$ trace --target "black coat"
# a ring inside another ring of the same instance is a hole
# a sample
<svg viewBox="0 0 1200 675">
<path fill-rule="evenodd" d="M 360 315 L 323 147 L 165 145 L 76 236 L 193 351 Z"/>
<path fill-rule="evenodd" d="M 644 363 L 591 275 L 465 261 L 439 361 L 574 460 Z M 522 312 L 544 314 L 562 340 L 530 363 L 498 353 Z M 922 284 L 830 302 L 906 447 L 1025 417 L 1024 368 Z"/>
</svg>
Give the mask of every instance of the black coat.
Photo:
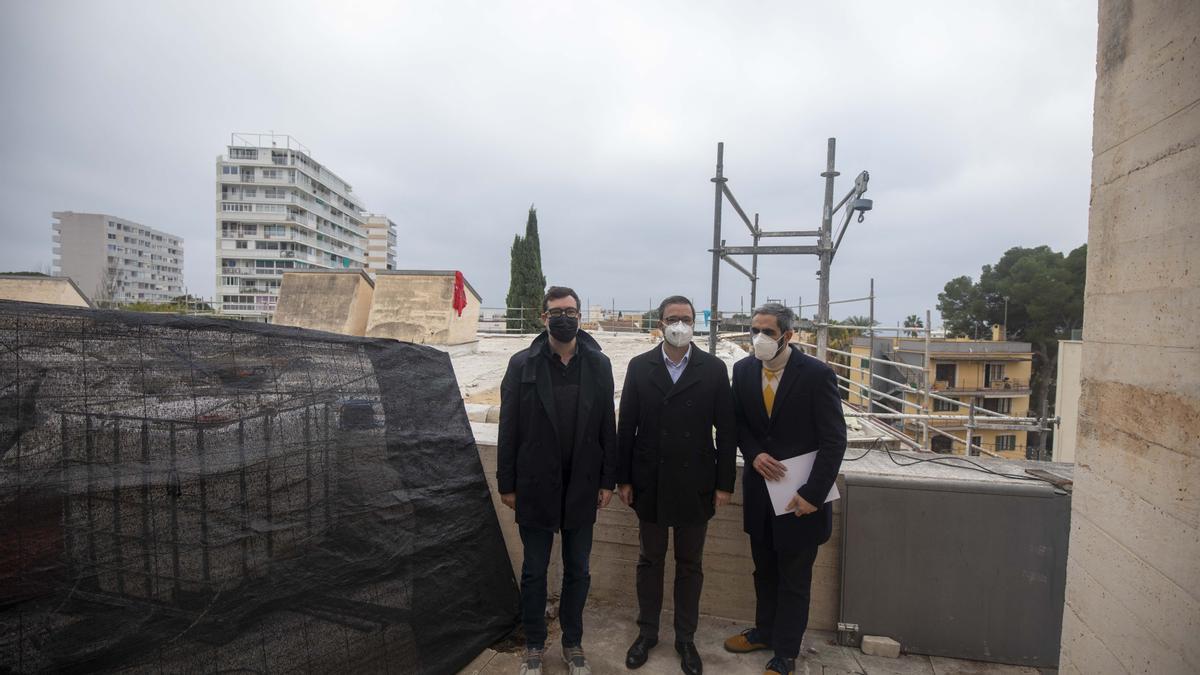
<svg viewBox="0 0 1200 675">
<path fill-rule="evenodd" d="M 673 383 L 663 359 L 661 345 L 632 359 L 628 368 L 621 397 L 618 425 L 619 449 L 619 483 L 633 485 L 635 509 L 640 519 L 666 526 L 687 526 L 703 524 L 714 515 L 713 498 L 715 490 L 733 492 L 736 475 L 736 426 L 726 364 L 719 359 L 693 346 L 688 363 L 678 381 Z"/>
<path fill-rule="evenodd" d="M 544 331 L 528 348 L 512 355 L 502 382 L 498 446 L 498 489 L 501 494 L 516 493 L 516 520 L 520 525 L 551 530 L 580 528 L 595 522 L 598 492 L 601 488 L 614 489 L 617 475 L 614 386 L 610 361 L 592 337 L 579 330 L 576 359 L 580 359 L 580 389 L 569 485 L 563 485 L 562 449 L 559 445 L 550 364 L 545 352 L 548 336 Z"/>
<path fill-rule="evenodd" d="M 762 394 L 762 362 L 751 355 L 734 365 L 733 390 L 738 429 L 738 443 L 745 462 L 743 487 L 744 529 L 753 539 L 770 536 L 776 550 L 792 550 L 826 542 L 830 537 L 832 525 L 832 505 L 824 502 L 839 473 L 847 442 L 846 427 L 836 379 L 832 368 L 794 348 L 780 379 L 771 415 L 768 420 Z M 809 480 L 798 491 L 802 498 L 818 508 L 818 512 L 799 517 L 791 514 L 775 516 L 764 478 L 752 467 L 754 458 L 761 452 L 766 452 L 779 461 L 813 451 L 818 452 Z"/>
</svg>

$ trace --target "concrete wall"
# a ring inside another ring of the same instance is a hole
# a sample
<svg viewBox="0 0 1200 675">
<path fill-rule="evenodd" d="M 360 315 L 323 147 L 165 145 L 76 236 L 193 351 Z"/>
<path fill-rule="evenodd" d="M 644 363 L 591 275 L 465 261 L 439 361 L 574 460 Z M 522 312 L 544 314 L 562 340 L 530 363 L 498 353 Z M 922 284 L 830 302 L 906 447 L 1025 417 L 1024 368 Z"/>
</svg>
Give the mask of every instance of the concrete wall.
<svg viewBox="0 0 1200 675">
<path fill-rule="evenodd" d="M 59 277 L 5 276 L 0 276 L 0 300 L 8 300 L 80 307 L 91 307 L 91 303 L 68 278 Z"/>
<path fill-rule="evenodd" d="M 452 306 L 455 276 L 453 271 L 381 271 L 376 274 L 374 298 L 365 335 L 372 337 L 384 337 L 421 344 L 454 345 L 476 342 L 481 301 L 478 295 L 468 285 L 466 289 L 467 305 L 460 317 Z"/>
<path fill-rule="evenodd" d="M 274 324 L 292 326 L 356 336 L 365 335 L 369 312 L 372 305 L 373 289 L 371 280 L 361 271 L 320 271 L 287 272 L 283 275 L 277 309 L 272 320 Z"/>
<path fill-rule="evenodd" d="M 747 626 L 753 625 L 755 605 L 749 537 L 742 530 L 742 477 L 739 469 L 735 492 L 730 504 L 720 510 L 709 524 L 704 557 L 705 580 L 701 603 L 702 614 L 732 619 Z M 599 513 L 593 540 L 589 602 L 596 601 L 627 607 L 631 617 L 636 615 L 635 572 L 638 555 L 638 527 L 636 514 L 614 497 L 610 505 Z M 831 540 L 820 548 L 814 568 L 809 626 L 817 630 L 836 631 L 841 587 L 841 500 L 834 502 L 834 530 Z M 523 554 L 513 512 L 501 504 L 496 487 L 496 447 L 481 442 L 478 446 L 483 467 L 516 575 L 519 580 Z M 665 577 L 664 610 L 674 607 L 670 586 L 674 573 L 673 547 L 668 551 Z M 561 568 L 556 537 L 549 583 L 550 592 L 553 597 L 561 586 Z M 663 621 L 664 639 L 670 639 L 670 620 Z M 843 479 L 838 477 L 839 489 L 845 490 Z"/>
<path fill-rule="evenodd" d="M 1052 461 L 1071 463 L 1075 461 L 1081 383 L 1080 378 L 1082 362 L 1082 341 L 1064 340 L 1059 342 L 1056 377 L 1055 415 L 1061 418 L 1060 426 L 1053 437 Z"/>
<path fill-rule="evenodd" d="M 1200 673 L 1200 434 L 1200 128 L 1200 3 L 1194 0 L 1100 1 L 1091 202 L 1080 407 L 1068 579 L 1060 671 L 1066 673 Z"/>
</svg>

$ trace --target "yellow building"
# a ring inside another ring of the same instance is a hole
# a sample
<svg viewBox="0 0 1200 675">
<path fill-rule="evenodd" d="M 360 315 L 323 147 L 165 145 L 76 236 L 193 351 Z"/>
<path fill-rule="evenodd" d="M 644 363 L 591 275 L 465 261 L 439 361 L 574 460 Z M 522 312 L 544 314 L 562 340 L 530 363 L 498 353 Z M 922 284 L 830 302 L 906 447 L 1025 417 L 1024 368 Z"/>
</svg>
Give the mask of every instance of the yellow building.
<svg viewBox="0 0 1200 675">
<path fill-rule="evenodd" d="M 932 393 L 950 401 L 931 397 L 930 414 L 961 417 L 962 421 L 953 420 L 933 421 L 932 426 L 955 437 L 930 432 L 930 449 L 941 453 L 964 454 L 969 408 L 954 401 L 1013 417 L 1028 416 L 1031 390 L 1032 357 L 1031 344 L 1004 340 L 932 339 L 927 362 L 924 338 L 874 338 L 874 363 L 867 361 L 871 353 L 868 337 L 853 339 L 850 379 L 848 402 L 865 410 L 870 402 L 865 390 L 868 367 L 876 377 L 872 409 L 876 412 L 888 412 L 883 406 L 915 414 L 925 403 L 925 395 L 910 390 L 923 390 L 926 382 L 932 383 Z M 1015 425 L 1005 426 L 1000 420 L 990 421 L 988 413 L 977 410 L 974 416 L 976 424 L 993 428 L 973 428 L 972 443 L 989 453 L 1015 459 L 1027 459 L 1028 431 Z M 894 425 L 916 440 L 922 439 L 921 423 L 915 419 Z M 902 399 L 914 405 L 902 405 L 897 399 Z M 904 383 L 900 386 L 879 378 Z M 981 454 L 977 448 L 970 454 Z"/>
</svg>

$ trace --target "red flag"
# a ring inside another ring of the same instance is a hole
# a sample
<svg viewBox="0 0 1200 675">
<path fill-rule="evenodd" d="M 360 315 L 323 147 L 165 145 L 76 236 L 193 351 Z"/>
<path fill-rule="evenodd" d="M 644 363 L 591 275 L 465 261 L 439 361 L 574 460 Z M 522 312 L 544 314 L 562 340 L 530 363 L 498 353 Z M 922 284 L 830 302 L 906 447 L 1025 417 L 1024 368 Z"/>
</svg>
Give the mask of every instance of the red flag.
<svg viewBox="0 0 1200 675">
<path fill-rule="evenodd" d="M 465 280 L 461 271 L 455 271 L 455 282 L 452 306 L 456 311 L 460 318 L 464 309 L 467 305 L 467 299 L 465 289 Z"/>
</svg>

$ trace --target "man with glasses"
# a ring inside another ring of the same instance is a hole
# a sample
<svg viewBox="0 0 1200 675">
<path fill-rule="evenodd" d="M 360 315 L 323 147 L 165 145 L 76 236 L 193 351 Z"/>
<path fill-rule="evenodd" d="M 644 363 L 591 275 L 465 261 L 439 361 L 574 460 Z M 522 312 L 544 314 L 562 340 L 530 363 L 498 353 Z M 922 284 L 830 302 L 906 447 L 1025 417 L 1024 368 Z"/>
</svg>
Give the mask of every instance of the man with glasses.
<svg viewBox="0 0 1200 675">
<path fill-rule="evenodd" d="M 523 675 L 540 675 L 546 639 L 547 572 L 555 532 L 562 532 L 563 582 L 558 616 L 562 630 L 562 655 L 571 675 L 587 675 L 591 672 L 582 648 L 582 615 L 590 584 L 589 561 L 596 510 L 609 504 L 616 481 L 617 467 L 613 377 L 610 362 L 594 339 L 579 329 L 579 297 L 571 288 L 552 286 L 546 291 L 541 318 L 548 328 L 510 359 L 501 387 L 497 478 L 501 501 L 515 512 L 524 551 L 521 579 L 521 616 L 527 642 L 519 673 Z"/>
<path fill-rule="evenodd" d="M 832 507 L 825 502 L 838 474 L 847 443 L 846 428 L 836 377 L 830 366 L 791 347 L 794 316 L 790 309 L 775 302 L 756 309 L 751 324 L 753 354 L 734 364 L 733 392 L 740 450 L 744 460 L 743 497 L 744 529 L 750 535 L 756 598 L 755 626 L 725 640 L 726 650 L 739 653 L 768 649 L 775 651 L 764 672 L 769 675 L 792 675 L 808 621 L 812 570 L 818 547 L 829 539 L 832 528 Z M 780 461 L 812 452 L 817 453 L 808 479 L 791 498 L 785 514 L 776 516 L 765 482 L 782 479 L 788 468 Z"/>
<path fill-rule="evenodd" d="M 718 507 L 729 502 L 736 478 L 736 427 L 728 371 L 723 361 L 695 347 L 691 342 L 695 312 L 691 302 L 681 295 L 664 298 L 658 310 L 664 342 L 630 361 L 622 391 L 618 427 L 619 449 L 618 491 L 623 502 L 635 509 L 639 519 L 640 550 L 636 578 L 639 635 L 627 652 L 626 666 L 633 670 L 645 664 L 650 650 L 657 644 L 663 595 L 664 568 L 670 530 L 674 529 L 674 638 L 683 673 L 700 675 L 703 665 L 694 643 L 703 580 L 702 557 L 707 525 Z"/>
</svg>

